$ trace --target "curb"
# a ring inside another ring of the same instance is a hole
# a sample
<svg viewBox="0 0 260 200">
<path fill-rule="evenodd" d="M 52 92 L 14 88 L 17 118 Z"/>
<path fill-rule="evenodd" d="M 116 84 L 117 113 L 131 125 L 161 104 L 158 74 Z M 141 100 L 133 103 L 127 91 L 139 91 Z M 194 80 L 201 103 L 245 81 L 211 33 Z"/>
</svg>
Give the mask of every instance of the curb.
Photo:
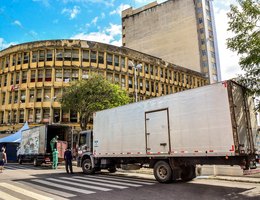
<svg viewBox="0 0 260 200">
<path fill-rule="evenodd" d="M 227 176 L 229 177 L 221 176 L 208 176 L 207 179 L 221 180 L 228 181 L 241 182 L 254 183 L 258 183 L 259 185 L 260 181 L 260 178 L 251 178 L 237 177 L 233 177 Z"/>
</svg>

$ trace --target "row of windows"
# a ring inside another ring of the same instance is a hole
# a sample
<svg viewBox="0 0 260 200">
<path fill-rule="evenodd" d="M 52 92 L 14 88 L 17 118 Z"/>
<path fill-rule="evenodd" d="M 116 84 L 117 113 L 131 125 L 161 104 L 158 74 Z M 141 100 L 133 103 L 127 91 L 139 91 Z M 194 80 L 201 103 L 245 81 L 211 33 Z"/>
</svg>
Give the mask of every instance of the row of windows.
<svg viewBox="0 0 260 200">
<path fill-rule="evenodd" d="M 41 69 L 15 72 L 7 74 L 3 74 L 0 78 L 0 86 L 6 87 L 9 83 L 10 86 L 19 84 L 39 82 L 50 82 L 54 80 L 56 82 L 64 82 L 66 83 L 79 80 L 79 76 L 82 79 L 87 79 L 90 72 L 90 70 L 85 69 L 71 69 L 66 68 L 62 69 L 49 69 Z M 169 80 L 173 80 L 177 82 L 185 83 L 191 85 L 196 85 L 195 81 L 196 77 L 190 75 L 175 71 L 167 70 L 164 71 L 160 70 L 160 77 L 165 78 Z M 111 82 L 114 78 L 117 83 L 120 75 L 115 73 L 110 72 L 106 72 L 106 75 Z M 148 68 L 148 65 L 145 65 L 145 74 L 155 74 L 157 76 L 149 79 L 156 79 L 158 76 L 158 70 L 154 73 L 153 68 Z M 101 70 L 95 71 L 91 70 L 93 72 L 97 72 L 100 74 L 104 75 L 105 71 Z M 139 73 L 137 77 L 143 77 Z M 54 76 L 51 75 L 54 70 Z"/>
<path fill-rule="evenodd" d="M 73 111 L 64 111 L 58 108 L 53 110 L 53 115 L 50 115 L 50 108 L 37 108 L 33 109 L 26 109 L 28 110 L 23 109 L 0 112 L 0 122 L 1 124 L 6 123 L 12 124 L 19 123 L 23 123 L 26 121 L 30 123 L 48 123 L 50 119 L 51 116 L 51 121 L 55 123 L 62 122 L 70 122 L 74 123 L 78 122 L 77 116 L 77 112 Z"/>
</svg>

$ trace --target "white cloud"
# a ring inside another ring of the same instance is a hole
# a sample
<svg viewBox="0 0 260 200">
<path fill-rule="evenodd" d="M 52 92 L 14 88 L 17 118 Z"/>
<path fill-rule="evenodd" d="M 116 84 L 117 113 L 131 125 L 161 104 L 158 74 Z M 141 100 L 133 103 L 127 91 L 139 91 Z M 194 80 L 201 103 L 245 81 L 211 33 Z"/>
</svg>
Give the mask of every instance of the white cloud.
<svg viewBox="0 0 260 200">
<path fill-rule="evenodd" d="M 43 4 L 44 6 L 49 7 L 50 5 L 49 0 L 33 0 L 33 2 L 39 2 Z"/>
<path fill-rule="evenodd" d="M 118 7 L 114 10 L 109 13 L 111 15 L 117 14 L 121 16 L 122 11 L 126 9 L 132 7 L 130 5 L 126 4 L 120 4 L 119 7 Z"/>
<path fill-rule="evenodd" d="M 18 20 L 16 20 L 12 23 L 20 27 L 23 27 L 20 21 Z"/>
<path fill-rule="evenodd" d="M 7 48 L 12 45 L 13 45 L 17 44 L 14 42 L 6 43 L 4 39 L 2 38 L 0 38 L 0 50 Z"/>
<path fill-rule="evenodd" d="M 91 21 L 91 24 L 97 25 L 96 24 L 98 20 L 98 17 L 96 17 Z"/>
<path fill-rule="evenodd" d="M 122 42 L 121 41 L 121 25 L 112 24 L 112 22 L 108 27 L 103 30 L 97 31 L 99 32 L 83 33 L 84 32 L 75 35 L 70 38 L 73 39 L 80 39 L 84 40 L 95 41 L 118 46 L 121 46 Z"/>
<path fill-rule="evenodd" d="M 64 8 L 61 13 L 64 14 L 68 14 L 70 17 L 70 19 L 74 19 L 80 12 L 80 7 L 78 6 L 74 6 L 73 9 Z"/>
<path fill-rule="evenodd" d="M 215 3 L 214 4 L 214 8 L 215 22 L 216 26 L 218 43 L 220 62 L 222 80 L 224 80 L 236 77 L 237 75 L 242 73 L 242 71 L 239 66 L 238 62 L 239 58 L 236 53 L 237 52 L 233 52 L 228 49 L 227 48 L 226 39 L 232 37 L 233 33 L 227 31 L 228 27 L 228 21 L 227 12 L 229 12 L 229 5 L 235 3 L 235 0 L 230 0 L 228 1 L 219 1 Z"/>
</svg>

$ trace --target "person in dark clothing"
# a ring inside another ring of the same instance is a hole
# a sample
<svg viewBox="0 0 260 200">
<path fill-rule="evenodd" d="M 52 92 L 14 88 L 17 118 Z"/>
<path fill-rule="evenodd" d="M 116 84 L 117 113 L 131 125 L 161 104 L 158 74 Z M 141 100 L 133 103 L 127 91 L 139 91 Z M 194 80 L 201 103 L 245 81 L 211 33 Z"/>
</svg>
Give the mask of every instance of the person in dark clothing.
<svg viewBox="0 0 260 200">
<path fill-rule="evenodd" d="M 70 173 L 73 174 L 72 163 L 72 158 L 73 158 L 71 149 L 70 148 L 69 146 L 64 153 L 65 167 L 66 165 L 66 171 L 68 174 L 70 169 Z"/>
</svg>

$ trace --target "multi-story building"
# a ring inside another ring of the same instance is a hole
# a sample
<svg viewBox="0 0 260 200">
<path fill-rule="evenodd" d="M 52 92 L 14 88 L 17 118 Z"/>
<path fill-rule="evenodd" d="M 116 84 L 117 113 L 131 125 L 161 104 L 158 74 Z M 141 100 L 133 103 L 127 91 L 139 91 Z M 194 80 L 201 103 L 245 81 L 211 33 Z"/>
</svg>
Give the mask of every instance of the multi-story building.
<svg viewBox="0 0 260 200">
<path fill-rule="evenodd" d="M 212 0 L 169 0 L 159 5 L 156 1 L 145 6 L 137 9 L 128 8 L 122 12 L 122 38 L 123 46 L 143 52 L 161 58 L 166 61 L 203 73 L 208 78 L 210 83 L 213 83 L 221 80 L 217 42 L 212 4 Z"/>
<path fill-rule="evenodd" d="M 102 75 L 114 83 L 118 83 L 123 89 L 127 90 L 130 96 L 134 96 L 136 90 L 138 95 L 138 100 L 164 95 L 197 87 L 207 84 L 207 79 L 200 73 L 166 62 L 160 58 L 155 57 L 133 50 L 123 47 L 118 47 L 101 43 L 77 40 L 50 40 L 33 42 L 16 45 L 0 51 L 0 125 L 22 123 L 26 121 L 30 123 L 48 123 L 52 122 L 69 123 L 77 123 L 79 121 L 77 112 L 63 112 L 59 101 L 62 96 L 63 88 L 69 86 L 72 81 L 87 79 L 90 73 L 94 72 Z M 141 70 L 136 67 L 138 64 L 142 64 Z"/>
</svg>

